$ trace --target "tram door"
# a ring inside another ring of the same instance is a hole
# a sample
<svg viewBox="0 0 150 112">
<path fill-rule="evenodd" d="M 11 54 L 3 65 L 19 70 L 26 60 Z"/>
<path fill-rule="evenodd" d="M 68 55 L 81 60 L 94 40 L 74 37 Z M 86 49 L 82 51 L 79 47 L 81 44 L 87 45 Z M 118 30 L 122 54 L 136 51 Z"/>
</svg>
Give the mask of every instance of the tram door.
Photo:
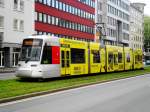
<svg viewBox="0 0 150 112">
<path fill-rule="evenodd" d="M 70 73 L 70 48 L 61 48 L 61 75 L 64 76 L 71 74 Z"/>
</svg>

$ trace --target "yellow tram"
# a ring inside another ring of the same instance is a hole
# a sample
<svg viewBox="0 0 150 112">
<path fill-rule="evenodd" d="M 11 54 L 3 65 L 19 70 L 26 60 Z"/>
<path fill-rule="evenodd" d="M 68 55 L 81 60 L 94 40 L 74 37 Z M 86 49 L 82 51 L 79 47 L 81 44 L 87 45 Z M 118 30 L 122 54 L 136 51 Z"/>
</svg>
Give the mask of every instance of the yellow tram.
<svg viewBox="0 0 150 112">
<path fill-rule="evenodd" d="M 63 76 L 81 75 L 98 73 L 111 72 L 122 71 L 129 70 L 142 69 L 143 67 L 142 59 L 143 53 L 141 49 L 133 50 L 128 47 L 121 47 L 117 46 L 107 45 L 105 47 L 101 47 L 100 43 L 91 42 L 87 42 L 76 40 L 67 39 L 48 36 L 42 35 L 44 36 L 28 36 L 30 37 L 24 39 L 23 42 L 21 55 L 21 59 L 19 62 L 19 66 L 17 72 L 17 76 L 20 77 L 42 78 L 60 77 Z"/>
</svg>

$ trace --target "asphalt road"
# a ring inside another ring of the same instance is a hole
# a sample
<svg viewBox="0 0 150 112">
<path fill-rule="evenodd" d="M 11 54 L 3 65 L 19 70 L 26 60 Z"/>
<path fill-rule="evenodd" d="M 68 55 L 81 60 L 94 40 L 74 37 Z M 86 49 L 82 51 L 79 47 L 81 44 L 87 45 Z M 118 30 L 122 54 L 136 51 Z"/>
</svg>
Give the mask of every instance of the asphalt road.
<svg viewBox="0 0 150 112">
<path fill-rule="evenodd" d="M 0 73 L 0 80 L 4 80 L 16 78 L 15 73 L 16 72 L 10 72 L 8 73 Z"/>
<path fill-rule="evenodd" d="M 14 102 L 12 102 L 4 104 L 0 104 L 0 112 L 150 112 L 150 75 L 146 75 L 144 76 L 140 76 L 132 78 L 115 81 L 110 82 L 106 83 L 89 86 L 76 89 L 73 89 L 65 91 L 55 93 L 38 97 L 31 98 Z"/>
</svg>

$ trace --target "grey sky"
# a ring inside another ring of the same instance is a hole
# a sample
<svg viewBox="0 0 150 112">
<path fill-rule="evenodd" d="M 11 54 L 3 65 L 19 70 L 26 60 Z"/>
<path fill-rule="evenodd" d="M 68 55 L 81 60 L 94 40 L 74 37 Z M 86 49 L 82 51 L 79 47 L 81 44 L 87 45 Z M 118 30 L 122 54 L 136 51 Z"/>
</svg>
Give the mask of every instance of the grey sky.
<svg viewBox="0 0 150 112">
<path fill-rule="evenodd" d="M 145 14 L 150 16 L 150 0 L 129 0 L 132 2 L 139 2 L 147 4 L 146 5 L 145 10 Z"/>
</svg>

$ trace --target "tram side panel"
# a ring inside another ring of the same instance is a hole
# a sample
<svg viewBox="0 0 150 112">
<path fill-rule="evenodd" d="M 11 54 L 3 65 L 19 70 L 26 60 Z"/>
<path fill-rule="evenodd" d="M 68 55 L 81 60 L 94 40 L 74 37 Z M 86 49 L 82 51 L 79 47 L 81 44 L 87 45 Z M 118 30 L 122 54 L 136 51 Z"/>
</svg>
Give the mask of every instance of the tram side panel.
<svg viewBox="0 0 150 112">
<path fill-rule="evenodd" d="M 137 49 L 133 52 L 134 54 L 134 69 L 140 69 L 144 68 L 143 61 L 142 62 L 143 54 L 142 50 L 138 49 Z"/>
<path fill-rule="evenodd" d="M 101 44 L 97 43 L 90 42 L 89 46 L 90 44 L 89 48 L 90 52 L 89 56 L 90 58 L 90 64 L 89 62 L 90 66 L 89 68 L 90 70 L 89 69 L 90 72 L 91 73 L 100 73 L 101 71 L 101 60 L 102 62 L 101 57 L 100 45 Z"/>
<path fill-rule="evenodd" d="M 124 67 L 125 59 L 123 47 L 117 47 L 118 51 L 118 70 L 116 71 L 124 71 Z"/>
<path fill-rule="evenodd" d="M 132 49 L 128 47 L 124 47 L 124 56 L 125 60 L 124 58 L 125 62 L 125 70 L 132 70 L 133 68 L 133 53 Z"/>
<path fill-rule="evenodd" d="M 42 70 L 43 74 L 43 78 L 59 77 L 60 77 L 60 47 L 57 42 L 57 45 L 49 45 L 47 41 L 46 44 L 44 46 L 42 56 L 40 67 Z"/>
<path fill-rule="evenodd" d="M 113 52 L 114 52 L 112 47 L 110 45 L 106 45 L 106 68 L 107 72 L 113 72 L 114 70 L 114 57 Z"/>
<path fill-rule="evenodd" d="M 61 65 L 61 72 L 62 76 L 69 75 L 73 75 L 88 74 L 88 46 L 87 42 L 83 42 L 75 40 L 63 39 L 61 39 L 61 45 L 62 43 L 61 51 L 62 53 L 60 54 L 63 54 L 64 51 L 64 58 L 62 55 L 61 57 L 62 62 L 61 63 L 62 67 Z M 69 48 L 66 48 L 67 47 Z"/>
<path fill-rule="evenodd" d="M 113 48 L 113 53 L 114 59 L 113 57 L 114 67 L 114 71 L 118 71 L 119 70 L 118 59 L 119 55 L 120 56 L 118 53 L 118 47 L 116 46 L 111 46 L 112 50 Z"/>
<path fill-rule="evenodd" d="M 86 42 L 76 41 L 72 41 L 71 46 L 70 44 L 71 50 L 71 65 L 70 63 L 71 69 L 71 75 L 77 75 L 84 74 L 88 74 L 88 55 L 89 57 L 88 52 L 88 43 Z"/>
<path fill-rule="evenodd" d="M 124 54 L 123 47 L 114 46 L 108 45 L 106 45 L 106 56 L 107 60 L 106 58 L 106 64 L 107 72 L 122 71 L 124 71 Z"/>
<path fill-rule="evenodd" d="M 100 55 L 101 61 L 101 72 L 106 72 L 106 61 L 107 57 L 106 59 L 106 53 L 105 48 L 101 48 L 100 51 L 100 53 L 101 57 Z"/>
</svg>

